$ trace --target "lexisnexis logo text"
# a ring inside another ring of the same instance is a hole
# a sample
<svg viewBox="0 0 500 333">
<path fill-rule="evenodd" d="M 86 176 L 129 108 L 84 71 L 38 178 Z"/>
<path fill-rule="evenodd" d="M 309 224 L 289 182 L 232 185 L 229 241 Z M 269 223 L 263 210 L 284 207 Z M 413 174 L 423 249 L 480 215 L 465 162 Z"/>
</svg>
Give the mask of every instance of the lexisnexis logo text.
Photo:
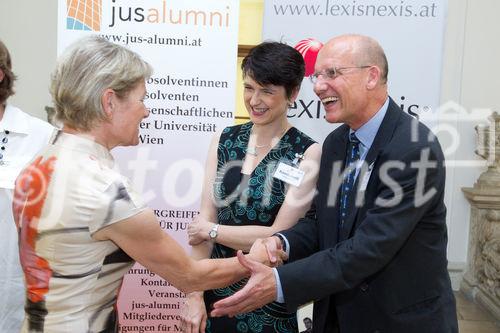
<svg viewBox="0 0 500 333">
<path fill-rule="evenodd" d="M 101 22 L 102 16 L 102 0 L 67 0 L 67 21 L 66 26 L 68 30 L 79 30 L 96 31 L 100 31 Z"/>
<path fill-rule="evenodd" d="M 274 14 L 278 16 L 312 16 L 339 17 L 343 16 L 348 17 L 397 17 L 408 18 L 429 19 L 436 18 L 440 9 L 437 1 L 424 4 L 415 4 L 413 0 L 409 1 L 401 0 L 399 2 L 392 0 L 377 1 L 355 0 L 329 0 L 303 1 L 299 3 L 295 0 L 286 0 L 282 1 L 277 1 L 273 4 Z"/>
</svg>

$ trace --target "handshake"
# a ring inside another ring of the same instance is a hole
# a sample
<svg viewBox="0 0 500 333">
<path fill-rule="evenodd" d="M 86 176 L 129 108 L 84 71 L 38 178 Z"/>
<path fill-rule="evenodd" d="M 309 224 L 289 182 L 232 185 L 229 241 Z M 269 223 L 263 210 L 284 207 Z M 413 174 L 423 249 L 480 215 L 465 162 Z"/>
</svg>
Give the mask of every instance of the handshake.
<svg viewBox="0 0 500 333">
<path fill-rule="evenodd" d="M 273 236 L 265 239 L 257 239 L 253 244 L 240 244 L 239 248 L 247 248 L 251 245 L 251 247 L 247 257 L 252 260 L 271 267 L 275 267 L 280 265 L 289 258 L 283 249 L 283 245 L 279 237 Z M 215 236 L 211 236 L 213 232 L 218 225 L 203 218 L 197 215 L 189 225 L 187 230 L 189 241 L 189 245 L 193 246 L 198 245 L 206 241 L 213 241 L 217 236 L 216 232 Z M 246 267 L 243 262 L 247 263 L 241 249 L 238 252 L 238 257 L 241 264 Z"/>
<path fill-rule="evenodd" d="M 243 288 L 231 296 L 214 303 L 210 313 L 211 317 L 231 316 L 252 311 L 276 300 L 277 294 L 276 281 L 272 267 L 281 266 L 288 258 L 280 238 L 275 236 L 262 239 L 256 239 L 253 244 L 241 244 L 241 248 L 247 249 L 248 253 L 244 255 L 242 250 L 237 250 L 237 257 L 239 262 L 247 271 L 250 278 Z M 186 300 L 186 305 L 181 316 L 181 326 L 184 332 L 205 332 L 207 315 L 203 298 L 203 293 L 195 292 L 189 294 Z M 197 215 L 188 227 L 189 245 L 196 245 L 213 240 L 209 234 L 215 225 Z"/>
<path fill-rule="evenodd" d="M 240 290 L 233 295 L 224 299 L 214 303 L 214 308 L 211 313 L 212 317 L 229 316 L 234 316 L 241 313 L 246 313 L 262 307 L 267 304 L 277 300 L 276 278 L 271 267 L 275 267 L 280 265 L 289 258 L 284 250 L 280 237 L 274 236 L 264 239 L 257 239 L 252 246 L 249 254 L 245 256 L 241 250 L 238 250 L 237 256 L 240 264 L 248 270 L 251 276 L 244 288 Z"/>
<path fill-rule="evenodd" d="M 248 255 L 251 259 L 255 261 L 271 267 L 276 267 L 281 265 L 288 260 L 288 255 L 283 247 L 283 244 L 280 238 L 276 236 L 272 236 L 264 239 L 257 239 L 252 246 Z M 238 259 L 242 265 L 248 268 L 244 263 L 248 262 L 240 249 L 238 252 Z"/>
</svg>

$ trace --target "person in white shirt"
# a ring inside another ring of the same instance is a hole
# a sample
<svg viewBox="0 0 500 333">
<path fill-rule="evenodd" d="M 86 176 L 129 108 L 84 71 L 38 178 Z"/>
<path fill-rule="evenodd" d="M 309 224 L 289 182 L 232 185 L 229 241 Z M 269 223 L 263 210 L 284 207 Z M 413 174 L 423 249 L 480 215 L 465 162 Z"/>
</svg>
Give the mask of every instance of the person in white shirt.
<svg viewBox="0 0 500 333">
<path fill-rule="evenodd" d="M 7 99 L 14 94 L 13 84 L 16 77 L 12 71 L 12 65 L 10 55 L 4 43 L 0 40 L 0 238 L 0 294 L 3 298 L 0 304 L 0 332 L 6 333 L 19 332 L 24 314 L 23 308 L 24 302 L 24 292 L 23 277 L 18 254 L 18 239 L 11 208 L 14 184 L 16 178 L 22 169 L 49 140 L 54 128 L 49 124 L 25 113 L 18 108 L 7 103 Z"/>
</svg>

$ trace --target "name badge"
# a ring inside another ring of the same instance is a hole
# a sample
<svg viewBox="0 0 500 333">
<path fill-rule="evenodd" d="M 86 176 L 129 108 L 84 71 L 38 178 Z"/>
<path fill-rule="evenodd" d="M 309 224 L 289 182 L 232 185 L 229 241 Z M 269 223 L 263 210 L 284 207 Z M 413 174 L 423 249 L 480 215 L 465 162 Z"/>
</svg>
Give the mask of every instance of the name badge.
<svg viewBox="0 0 500 333">
<path fill-rule="evenodd" d="M 291 185 L 298 187 L 301 183 L 305 174 L 305 172 L 291 165 L 281 162 L 280 162 L 276 170 L 273 175 L 273 177 L 283 181 Z"/>
<path fill-rule="evenodd" d="M 367 187 L 368 183 L 370 179 L 374 164 L 373 162 L 368 168 L 368 170 L 364 173 L 363 178 L 360 185 L 360 191 L 365 191 Z"/>
</svg>

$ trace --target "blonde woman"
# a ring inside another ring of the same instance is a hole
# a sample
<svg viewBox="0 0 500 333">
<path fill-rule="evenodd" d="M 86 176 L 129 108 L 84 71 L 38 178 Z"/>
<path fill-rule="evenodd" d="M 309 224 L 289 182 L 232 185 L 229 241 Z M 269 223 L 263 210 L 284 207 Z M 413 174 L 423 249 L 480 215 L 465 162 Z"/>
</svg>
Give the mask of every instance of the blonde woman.
<svg viewBox="0 0 500 333">
<path fill-rule="evenodd" d="M 149 114 L 143 102 L 146 93 L 145 80 L 151 73 L 151 67 L 132 51 L 95 36 L 79 40 L 62 55 L 52 77 L 51 90 L 58 119 L 65 125 L 17 179 L 14 215 L 19 229 L 20 241 L 20 256 L 27 286 L 26 315 L 21 332 L 79 333 L 90 332 L 117 332 L 116 305 L 118 289 L 124 275 L 136 261 L 165 279 L 184 292 L 224 286 L 243 277 L 247 273 L 235 259 L 195 261 L 186 254 L 180 245 L 161 229 L 152 210 L 146 206 L 127 178 L 117 172 L 110 150 L 118 146 L 138 145 L 139 123 Z M 268 257 L 264 252 L 259 257 Z"/>
</svg>

